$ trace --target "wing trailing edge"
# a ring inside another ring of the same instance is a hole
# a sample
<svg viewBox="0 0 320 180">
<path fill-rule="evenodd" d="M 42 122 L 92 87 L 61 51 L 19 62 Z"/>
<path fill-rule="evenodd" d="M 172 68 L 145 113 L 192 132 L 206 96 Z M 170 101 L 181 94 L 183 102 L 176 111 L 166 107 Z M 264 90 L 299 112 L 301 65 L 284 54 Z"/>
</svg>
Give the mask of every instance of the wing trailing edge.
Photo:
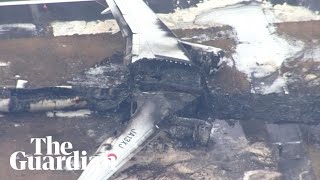
<svg viewBox="0 0 320 180">
<path fill-rule="evenodd" d="M 125 60 L 127 64 L 133 63 L 138 60 L 145 58 L 164 58 L 178 61 L 191 62 L 187 52 L 181 44 L 178 39 L 175 35 L 156 15 L 144 1 L 140 0 L 106 0 L 109 7 L 121 30 L 123 36 L 126 40 Z"/>
</svg>

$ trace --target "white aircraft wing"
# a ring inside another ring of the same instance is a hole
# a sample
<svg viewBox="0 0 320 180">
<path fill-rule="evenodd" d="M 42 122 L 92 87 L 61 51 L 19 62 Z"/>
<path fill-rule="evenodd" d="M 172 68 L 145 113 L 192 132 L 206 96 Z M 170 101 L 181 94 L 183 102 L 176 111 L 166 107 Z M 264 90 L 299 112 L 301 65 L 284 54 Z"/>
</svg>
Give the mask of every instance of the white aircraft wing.
<svg viewBox="0 0 320 180">
<path fill-rule="evenodd" d="M 58 3 L 72 2 L 95 1 L 104 6 L 106 6 L 106 1 L 109 7 L 103 13 L 111 12 L 117 21 L 122 33 L 126 40 L 126 46 L 125 59 L 126 64 L 134 63 L 136 61 L 143 58 L 163 58 L 170 60 L 182 61 L 186 63 L 190 63 L 189 55 L 177 38 L 172 32 L 156 15 L 145 3 L 143 0 L 72 0 L 18 0 L 16 1 L 1 1 L 0 6 L 23 5 L 39 4 Z"/>
<path fill-rule="evenodd" d="M 162 58 L 178 60 L 188 62 L 190 62 L 190 60 L 186 50 L 184 48 L 173 33 L 156 15 L 146 4 L 143 0 L 106 0 L 107 3 L 121 30 L 122 34 L 126 40 L 126 57 L 125 59 L 127 64 L 132 63 L 140 59 L 145 58 Z"/>
</svg>

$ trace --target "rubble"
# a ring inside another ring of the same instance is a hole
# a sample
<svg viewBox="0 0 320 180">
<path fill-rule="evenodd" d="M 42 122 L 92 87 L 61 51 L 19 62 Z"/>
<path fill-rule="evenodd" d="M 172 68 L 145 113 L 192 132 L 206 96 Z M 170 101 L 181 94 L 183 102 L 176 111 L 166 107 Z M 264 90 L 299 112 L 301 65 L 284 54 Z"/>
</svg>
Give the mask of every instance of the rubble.
<svg viewBox="0 0 320 180">
<path fill-rule="evenodd" d="M 245 172 L 243 180 L 262 180 L 260 179 L 267 180 L 281 180 L 282 178 L 282 177 L 281 173 L 273 171 L 263 170 L 255 170 L 251 171 Z"/>
</svg>

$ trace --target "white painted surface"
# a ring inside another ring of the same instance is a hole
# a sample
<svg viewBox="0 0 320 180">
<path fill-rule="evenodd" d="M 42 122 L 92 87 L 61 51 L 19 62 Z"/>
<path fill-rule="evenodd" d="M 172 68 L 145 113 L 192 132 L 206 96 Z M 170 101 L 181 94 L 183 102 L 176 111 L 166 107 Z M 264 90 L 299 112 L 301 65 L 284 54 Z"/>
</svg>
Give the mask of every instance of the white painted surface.
<svg viewBox="0 0 320 180">
<path fill-rule="evenodd" d="M 193 47 L 194 49 L 199 50 L 206 52 L 210 52 L 217 55 L 223 53 L 223 51 L 219 48 L 214 47 L 210 46 L 203 45 L 194 43 L 187 42 L 185 41 L 181 41 L 182 44 L 185 44 Z"/>
<path fill-rule="evenodd" d="M 119 22 L 118 22 L 121 29 L 126 29 L 128 24 L 132 33 L 132 63 L 140 59 L 145 58 L 165 57 L 177 59 L 186 61 L 190 61 L 175 35 L 163 24 L 152 10 L 141 0 L 107 0 L 107 3 L 112 6 L 110 7 L 113 14 Z M 115 4 L 122 14 L 120 16 L 118 10 L 114 8 Z M 128 36 L 124 32 L 123 33 L 124 36 Z"/>
<path fill-rule="evenodd" d="M 17 80 L 16 85 L 16 87 L 17 89 L 24 88 L 27 86 L 28 82 L 27 80 Z"/>
<path fill-rule="evenodd" d="M 78 180 L 105 180 L 111 177 L 115 173 L 128 161 L 137 153 L 137 150 L 142 148 L 142 144 L 151 136 L 154 134 L 155 130 L 153 113 L 156 109 L 156 105 L 152 102 L 146 102 L 141 109 L 142 112 L 137 116 L 133 117 L 126 129 L 119 137 L 113 138 L 109 138 L 104 141 L 98 150 L 96 156 L 94 156 L 87 167 L 80 176 Z M 106 150 L 104 144 L 112 144 L 112 150 Z M 113 154 L 117 156 L 117 158 L 113 157 L 108 158 L 109 154 Z M 126 137 L 130 141 L 125 144 L 122 141 L 126 141 Z M 132 132 L 134 132 L 134 136 L 132 136 Z M 130 138 L 127 137 L 130 136 Z"/>
<path fill-rule="evenodd" d="M 0 112 L 9 112 L 9 109 L 10 99 L 0 99 Z"/>
<path fill-rule="evenodd" d="M 55 86 L 58 88 L 71 89 L 74 87 L 67 85 L 63 85 L 61 86 Z"/>
<path fill-rule="evenodd" d="M 59 111 L 47 112 L 47 117 L 60 117 L 67 118 L 82 117 L 86 117 L 93 113 L 91 111 L 87 109 L 82 109 L 84 110 L 70 111 Z"/>
</svg>

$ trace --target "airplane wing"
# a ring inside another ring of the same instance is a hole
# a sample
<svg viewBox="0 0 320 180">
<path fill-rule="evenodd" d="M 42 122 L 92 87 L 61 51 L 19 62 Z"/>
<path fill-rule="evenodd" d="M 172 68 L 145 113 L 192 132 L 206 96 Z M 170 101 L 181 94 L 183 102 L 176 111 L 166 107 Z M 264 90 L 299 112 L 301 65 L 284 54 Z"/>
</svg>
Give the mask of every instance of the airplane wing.
<svg viewBox="0 0 320 180">
<path fill-rule="evenodd" d="M 134 63 L 136 61 L 143 58 L 164 58 L 168 60 L 173 60 L 185 62 L 191 62 L 187 52 L 177 38 L 173 33 L 156 15 L 148 6 L 143 0 L 106 0 L 109 7 L 121 30 L 122 34 L 126 38 L 126 43 L 125 60 L 126 64 Z"/>
<path fill-rule="evenodd" d="M 184 63 L 190 63 L 190 59 L 188 54 L 184 47 L 173 33 L 156 15 L 143 0 L 72 0 L 20 0 L 15 1 L 0 1 L 0 6 L 23 5 L 58 3 L 73 2 L 94 1 L 106 7 L 106 2 L 109 7 L 101 13 L 107 13 L 111 11 L 117 22 L 126 41 L 125 61 L 127 65 L 140 59 L 147 58 L 162 58 L 169 60 L 181 61 Z"/>
</svg>

